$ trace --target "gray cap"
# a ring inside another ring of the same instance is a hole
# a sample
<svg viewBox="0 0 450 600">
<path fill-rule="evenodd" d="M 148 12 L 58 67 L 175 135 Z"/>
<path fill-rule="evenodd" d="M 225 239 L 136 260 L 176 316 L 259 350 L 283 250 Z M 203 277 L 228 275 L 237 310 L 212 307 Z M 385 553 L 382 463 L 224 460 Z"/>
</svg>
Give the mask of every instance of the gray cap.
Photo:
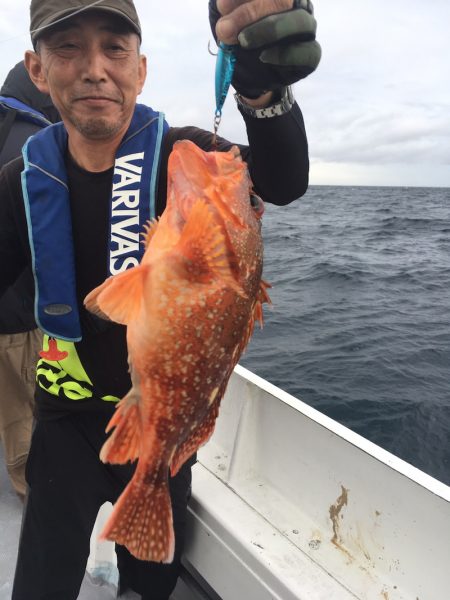
<svg viewBox="0 0 450 600">
<path fill-rule="evenodd" d="M 123 18 L 141 38 L 141 28 L 136 9 L 132 0 L 31 0 L 30 11 L 30 33 L 32 42 L 34 46 L 39 37 L 45 32 L 46 28 L 65 18 L 80 12 L 88 10 L 96 10 L 108 12 Z"/>
</svg>

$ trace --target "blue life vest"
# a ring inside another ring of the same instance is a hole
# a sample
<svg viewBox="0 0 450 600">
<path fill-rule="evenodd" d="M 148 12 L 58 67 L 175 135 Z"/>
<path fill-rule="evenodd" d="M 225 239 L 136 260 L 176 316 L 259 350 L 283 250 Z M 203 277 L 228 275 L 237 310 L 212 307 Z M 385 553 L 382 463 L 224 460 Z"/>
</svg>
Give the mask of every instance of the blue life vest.
<svg viewBox="0 0 450 600">
<path fill-rule="evenodd" d="M 16 110 L 19 117 L 23 120 L 44 127 L 50 125 L 51 123 L 42 113 L 20 101 L 11 97 L 0 96 L 0 114 L 12 109 Z"/>
<path fill-rule="evenodd" d="M 77 301 L 73 243 L 68 184 L 64 158 L 67 146 L 67 132 L 61 122 L 39 132 L 29 139 L 23 149 L 24 167 L 22 174 L 22 184 L 35 283 L 35 316 L 38 325 L 48 336 L 71 342 L 80 341 L 82 336 Z M 113 275 L 138 264 L 145 251 L 139 237 L 147 220 L 155 218 L 156 191 L 160 154 L 163 137 L 168 128 L 163 115 L 143 105 L 137 105 L 129 128 L 116 154 L 110 208 L 110 229 L 108 271 Z"/>
</svg>

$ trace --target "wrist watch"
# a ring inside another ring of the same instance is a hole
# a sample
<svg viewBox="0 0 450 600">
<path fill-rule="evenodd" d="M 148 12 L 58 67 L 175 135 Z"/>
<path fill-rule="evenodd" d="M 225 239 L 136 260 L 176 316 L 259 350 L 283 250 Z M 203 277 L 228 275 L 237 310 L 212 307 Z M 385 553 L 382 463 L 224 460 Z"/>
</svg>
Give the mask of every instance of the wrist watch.
<svg viewBox="0 0 450 600">
<path fill-rule="evenodd" d="M 295 101 L 295 100 L 291 86 L 288 86 L 281 89 L 281 98 L 265 108 L 254 108 L 248 105 L 239 93 L 235 93 L 234 96 L 239 109 L 245 114 L 258 119 L 269 118 L 282 115 L 290 111 Z"/>
</svg>

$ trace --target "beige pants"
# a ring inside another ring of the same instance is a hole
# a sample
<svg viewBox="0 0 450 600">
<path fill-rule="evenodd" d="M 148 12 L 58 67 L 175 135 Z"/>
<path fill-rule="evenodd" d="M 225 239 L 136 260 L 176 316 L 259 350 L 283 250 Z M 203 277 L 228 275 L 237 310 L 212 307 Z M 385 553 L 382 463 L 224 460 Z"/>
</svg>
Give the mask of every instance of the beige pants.
<svg viewBox="0 0 450 600">
<path fill-rule="evenodd" d="M 35 388 L 36 366 L 39 351 L 42 347 L 42 333 L 36 329 L 25 333 L 0 335 L 0 440 L 3 446 L 7 470 L 14 488 L 19 496 L 23 499 L 26 491 L 25 474 L 25 466 L 29 450 L 33 418 L 34 392 Z"/>
</svg>

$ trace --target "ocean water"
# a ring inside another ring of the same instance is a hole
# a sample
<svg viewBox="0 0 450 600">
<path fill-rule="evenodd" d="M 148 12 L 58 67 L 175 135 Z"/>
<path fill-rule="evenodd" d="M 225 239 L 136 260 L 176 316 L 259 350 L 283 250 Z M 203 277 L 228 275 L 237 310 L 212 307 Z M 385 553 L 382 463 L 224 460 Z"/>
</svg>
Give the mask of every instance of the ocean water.
<svg viewBox="0 0 450 600">
<path fill-rule="evenodd" d="M 256 331 L 241 364 L 302 400 L 443 482 L 450 484 L 450 189 L 427 188 L 345 187 L 312 186 L 303 198 L 286 207 L 267 206 L 263 219 L 265 250 L 264 278 L 274 286 L 270 292 L 274 307 L 265 309 L 265 324 L 262 331 Z"/>
</svg>

